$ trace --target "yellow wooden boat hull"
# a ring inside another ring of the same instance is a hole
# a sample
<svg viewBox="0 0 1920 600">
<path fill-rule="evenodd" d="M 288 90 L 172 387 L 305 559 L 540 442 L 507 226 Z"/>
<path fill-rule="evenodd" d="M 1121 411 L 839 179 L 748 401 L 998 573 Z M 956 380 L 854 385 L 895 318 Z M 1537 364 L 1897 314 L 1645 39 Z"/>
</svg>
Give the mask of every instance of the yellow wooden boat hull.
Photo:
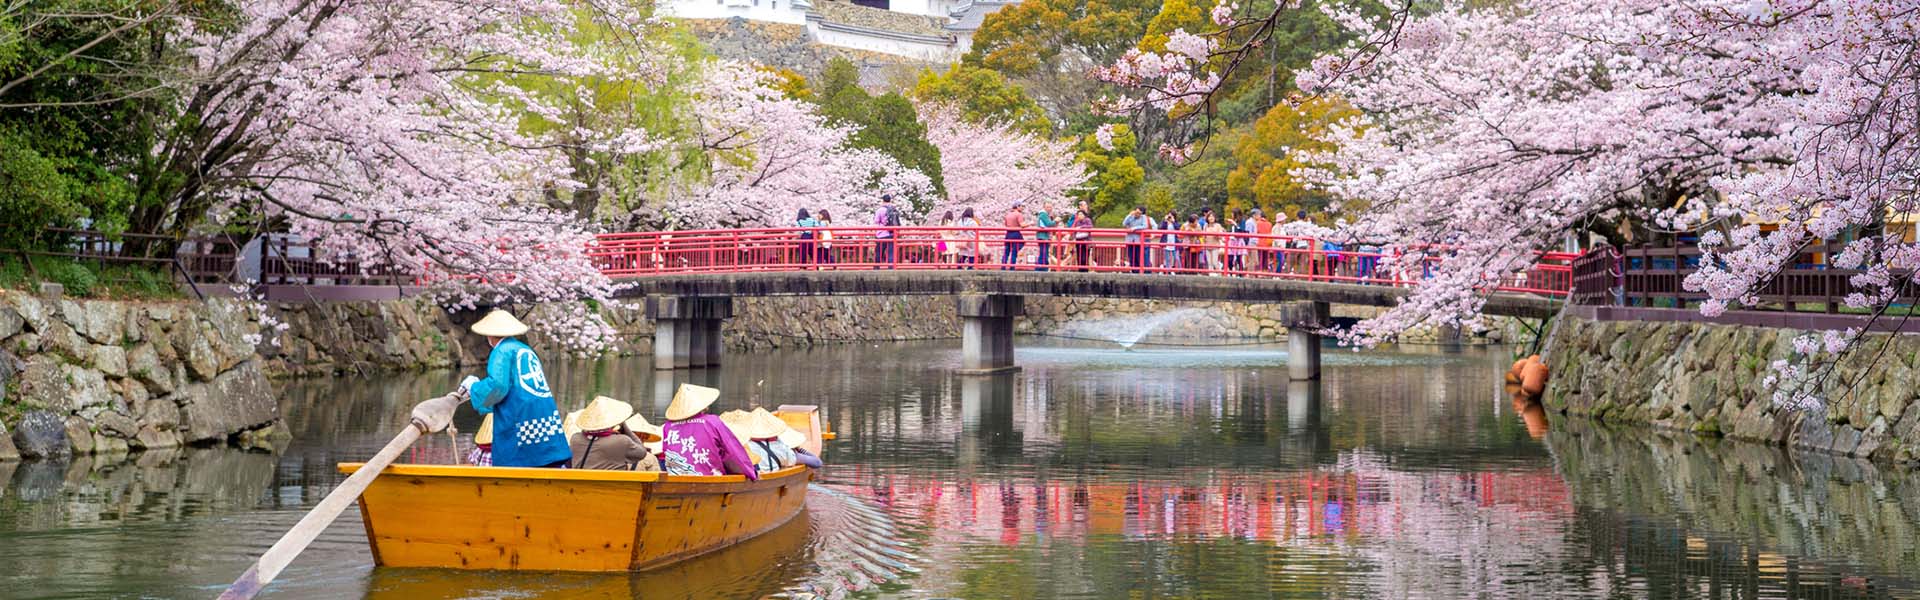
<svg viewBox="0 0 1920 600">
<path fill-rule="evenodd" d="M 401 464 L 389 466 L 361 495 L 359 504 L 375 563 L 383 566 L 499 570 L 573 571 L 638 571 L 652 569 L 719 550 L 779 527 L 801 511 L 812 472 L 801 465 L 766 474 L 753 483 L 740 476 L 681 476 L 647 472 Z M 339 464 L 342 473 L 357 471 L 361 463 Z"/>
</svg>

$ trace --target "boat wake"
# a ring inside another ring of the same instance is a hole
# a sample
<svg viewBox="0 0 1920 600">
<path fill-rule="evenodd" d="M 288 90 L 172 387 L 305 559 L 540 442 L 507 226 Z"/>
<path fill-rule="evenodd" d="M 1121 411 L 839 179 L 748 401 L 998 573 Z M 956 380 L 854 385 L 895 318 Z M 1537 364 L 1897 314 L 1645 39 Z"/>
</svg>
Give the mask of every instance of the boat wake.
<svg viewBox="0 0 1920 600">
<path fill-rule="evenodd" d="M 920 557 L 913 553 L 910 544 L 903 540 L 895 520 L 882 509 L 871 502 L 815 483 L 809 487 L 808 514 L 815 534 L 812 541 L 814 561 L 812 573 L 769 598 L 794 599 L 836 599 L 898 583 L 919 573 Z"/>
</svg>

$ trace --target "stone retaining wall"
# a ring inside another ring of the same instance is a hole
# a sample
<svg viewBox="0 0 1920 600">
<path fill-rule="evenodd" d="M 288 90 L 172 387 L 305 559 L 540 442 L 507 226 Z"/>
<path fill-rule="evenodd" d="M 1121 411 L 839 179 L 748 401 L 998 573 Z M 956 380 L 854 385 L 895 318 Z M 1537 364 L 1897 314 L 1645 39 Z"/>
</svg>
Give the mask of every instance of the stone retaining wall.
<svg viewBox="0 0 1920 600">
<path fill-rule="evenodd" d="M 172 447 L 187 443 L 223 441 L 272 425 L 280 417 L 274 396 L 248 336 L 258 331 L 245 305 L 225 300 L 202 303 L 142 303 L 40 298 L 20 292 L 0 291 L 0 420 L 11 431 L 0 437 L 0 457 L 123 452 L 130 449 Z"/>
<path fill-rule="evenodd" d="M 1547 408 L 1603 421 L 1639 424 L 1829 453 L 1910 464 L 1920 463 L 1920 405 L 1920 387 L 1914 386 L 1916 368 L 1920 368 L 1920 336 L 1865 335 L 1862 347 L 1876 350 L 1886 343 L 1887 352 L 1851 352 L 1825 381 L 1824 406 L 1814 410 L 1791 410 L 1775 405 L 1768 380 L 1771 362 L 1788 357 L 1798 330 L 1677 322 L 1600 322 L 1570 317 L 1559 326 L 1548 361 L 1552 373 L 1544 399 Z"/>
</svg>

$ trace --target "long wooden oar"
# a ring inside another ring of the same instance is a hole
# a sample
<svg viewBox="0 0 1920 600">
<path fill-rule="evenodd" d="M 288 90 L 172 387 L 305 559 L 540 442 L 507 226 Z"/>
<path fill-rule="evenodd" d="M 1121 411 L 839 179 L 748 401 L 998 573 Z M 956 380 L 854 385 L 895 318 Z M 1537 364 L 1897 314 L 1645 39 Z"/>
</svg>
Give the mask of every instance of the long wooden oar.
<svg viewBox="0 0 1920 600">
<path fill-rule="evenodd" d="M 456 393 L 421 402 L 412 410 L 409 425 L 359 469 L 333 490 L 285 534 L 218 597 L 222 600 L 244 600 L 253 598 L 268 584 L 342 512 L 355 501 L 369 484 L 406 449 L 424 434 L 447 429 L 455 409 L 462 400 Z"/>
</svg>

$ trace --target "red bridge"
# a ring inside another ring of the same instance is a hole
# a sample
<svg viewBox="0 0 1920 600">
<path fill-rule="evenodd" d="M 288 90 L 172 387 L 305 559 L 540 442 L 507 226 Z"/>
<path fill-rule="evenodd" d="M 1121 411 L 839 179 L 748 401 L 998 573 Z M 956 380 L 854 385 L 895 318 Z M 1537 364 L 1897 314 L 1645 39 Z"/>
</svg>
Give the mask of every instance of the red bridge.
<svg viewBox="0 0 1920 600">
<path fill-rule="evenodd" d="M 602 234 L 589 253 L 614 278 L 641 278 L 666 275 L 811 271 L 1005 271 L 1228 276 L 1242 278 L 1404 287 L 1415 284 L 1426 274 L 1392 269 L 1401 257 L 1365 247 L 1343 247 L 1327 239 L 1293 236 L 1144 230 L 1136 242 L 1127 242 L 1128 231 L 1117 229 L 1053 229 L 1051 240 L 1035 239 L 1036 230 L 1021 230 L 1022 240 L 1007 240 L 1008 229 L 995 227 L 834 227 L 695 230 Z M 1487 283 L 1487 291 L 1546 296 L 1567 296 L 1573 287 L 1572 253 L 1547 253 L 1526 273 Z M 1447 257 L 1438 251 L 1421 262 L 1436 266 Z M 1015 250 L 1013 262 L 1007 262 L 1009 248 Z"/>
<path fill-rule="evenodd" d="M 1290 369 L 1297 380 L 1319 377 L 1320 332 L 1328 325 L 1329 304 L 1393 306 L 1445 255 L 1418 258 L 1419 270 L 1411 272 L 1397 256 L 1308 237 L 1144 230 L 1129 242 L 1129 231 L 1108 229 L 1055 229 L 1048 240 L 1036 239 L 1035 230 L 1021 230 L 1021 239 L 1008 239 L 1009 229 L 993 227 L 835 227 L 666 231 L 601 235 L 589 253 L 605 273 L 623 282 L 625 295 L 646 297 L 648 315 L 657 321 L 654 355 L 657 369 L 709 366 L 718 363 L 720 322 L 731 316 L 733 296 L 804 295 L 954 295 L 963 325 L 963 364 L 967 371 L 986 372 L 1014 369 L 1012 322 L 1022 311 L 1024 297 L 1036 295 L 1278 303 L 1291 302 L 1278 319 L 1289 324 Z M 1550 316 L 1573 287 L 1572 254 L 1546 254 L 1526 273 L 1485 283 L 1486 313 L 1533 317 Z"/>
</svg>

